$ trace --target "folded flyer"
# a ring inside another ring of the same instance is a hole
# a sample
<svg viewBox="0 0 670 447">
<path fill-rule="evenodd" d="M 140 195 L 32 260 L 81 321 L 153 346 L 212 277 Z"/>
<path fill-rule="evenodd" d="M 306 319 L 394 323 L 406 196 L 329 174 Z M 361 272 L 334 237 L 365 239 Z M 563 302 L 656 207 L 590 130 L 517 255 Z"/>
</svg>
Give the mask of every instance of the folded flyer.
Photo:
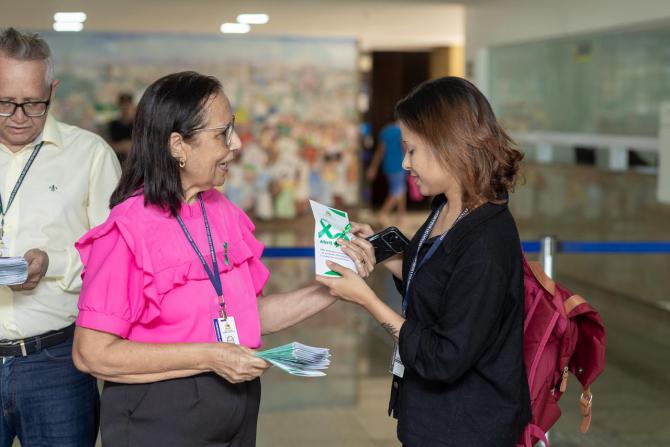
<svg viewBox="0 0 670 447">
<path fill-rule="evenodd" d="M 326 261 L 329 260 L 348 268 L 357 273 L 357 269 L 355 263 L 344 253 L 339 245 L 336 241 L 339 239 L 350 240 L 351 236 L 349 233 L 351 226 L 346 212 L 329 207 L 317 202 L 310 200 L 315 222 L 314 242 L 315 246 L 315 256 L 316 274 L 326 276 L 341 276 L 327 267 Z"/>
<path fill-rule="evenodd" d="M 26 260 L 22 257 L 0 257 L 0 285 L 11 285 L 22 284 L 27 280 L 28 272 L 28 265 Z"/>
</svg>

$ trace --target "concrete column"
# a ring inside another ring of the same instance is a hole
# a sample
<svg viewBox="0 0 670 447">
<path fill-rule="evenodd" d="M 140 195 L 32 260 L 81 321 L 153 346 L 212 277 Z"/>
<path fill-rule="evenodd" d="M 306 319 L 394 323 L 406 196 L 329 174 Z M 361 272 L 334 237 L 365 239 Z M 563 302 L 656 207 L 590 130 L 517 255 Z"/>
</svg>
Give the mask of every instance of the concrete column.
<svg viewBox="0 0 670 447">
<path fill-rule="evenodd" d="M 452 76 L 465 77 L 465 63 L 464 56 L 465 52 L 463 46 L 453 46 L 451 47 L 443 47 L 432 49 L 430 57 L 430 78 L 434 79 L 446 76 Z"/>
<path fill-rule="evenodd" d="M 491 101 L 493 100 L 490 96 L 490 50 L 486 47 L 482 47 L 477 50 L 476 59 L 474 70 L 474 82 L 482 93 Z"/>
<path fill-rule="evenodd" d="M 452 76 L 465 77 L 466 66 L 465 59 L 465 50 L 464 46 L 451 46 L 449 53 L 449 75 Z"/>
<path fill-rule="evenodd" d="M 660 105 L 659 148 L 659 163 L 657 189 L 657 198 L 659 202 L 670 204 L 670 102 L 665 101 Z"/>
</svg>

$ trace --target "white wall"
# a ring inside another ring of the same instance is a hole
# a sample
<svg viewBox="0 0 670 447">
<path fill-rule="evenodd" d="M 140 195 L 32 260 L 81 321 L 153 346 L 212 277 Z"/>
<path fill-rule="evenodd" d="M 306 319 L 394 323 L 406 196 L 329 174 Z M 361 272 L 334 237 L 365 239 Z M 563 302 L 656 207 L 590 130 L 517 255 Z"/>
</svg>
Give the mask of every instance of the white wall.
<svg viewBox="0 0 670 447">
<path fill-rule="evenodd" d="M 574 34 L 626 27 L 670 18 L 670 0 L 479 0 L 466 4 L 466 56 L 468 61 L 476 62 L 477 53 L 480 48 L 509 43 L 557 37 Z"/>
<path fill-rule="evenodd" d="M 466 60 L 473 65 L 473 79 L 485 93 L 488 93 L 488 48 L 499 45 L 553 38 L 570 35 L 620 29 L 630 29 L 652 23 L 668 21 L 670 17 L 670 0 L 474 0 L 466 5 Z M 670 149 L 666 149 L 668 154 L 659 174 L 658 198 L 670 201 Z"/>
</svg>

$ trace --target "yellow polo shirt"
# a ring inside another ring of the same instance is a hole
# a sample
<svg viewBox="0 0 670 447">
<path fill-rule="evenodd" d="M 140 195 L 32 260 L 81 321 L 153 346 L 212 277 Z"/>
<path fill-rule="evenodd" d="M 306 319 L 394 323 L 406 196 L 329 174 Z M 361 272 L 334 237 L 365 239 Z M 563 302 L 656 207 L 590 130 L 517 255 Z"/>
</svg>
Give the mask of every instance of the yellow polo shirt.
<svg viewBox="0 0 670 447">
<path fill-rule="evenodd" d="M 2 256 L 21 256 L 30 249 L 37 248 L 45 251 L 50 258 L 46 276 L 33 291 L 14 291 L 6 286 L 0 286 L 0 339 L 15 340 L 66 327 L 75 321 L 82 266 L 74 244 L 84 233 L 105 220 L 109 212 L 109 197 L 119 181 L 121 169 L 114 152 L 102 138 L 88 131 L 59 122 L 48 115 L 41 138 L 44 144 L 23 182 L 5 218 L 4 235 L 10 250 Z M 18 178 L 36 145 L 32 143 L 13 154 L 5 145 L 0 144 L 0 191 L 5 208 Z"/>
</svg>

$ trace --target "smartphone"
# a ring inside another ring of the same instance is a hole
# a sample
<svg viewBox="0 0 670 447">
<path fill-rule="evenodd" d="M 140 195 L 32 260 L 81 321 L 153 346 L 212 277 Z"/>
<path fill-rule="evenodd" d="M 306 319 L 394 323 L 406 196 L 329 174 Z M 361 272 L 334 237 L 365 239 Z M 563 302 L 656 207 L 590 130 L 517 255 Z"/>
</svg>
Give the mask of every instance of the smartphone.
<svg viewBox="0 0 670 447">
<path fill-rule="evenodd" d="M 409 244 L 409 240 L 397 227 L 391 226 L 367 238 L 368 241 L 373 245 L 375 252 L 376 263 L 382 262 L 392 256 L 403 253 L 405 249 Z"/>
</svg>

